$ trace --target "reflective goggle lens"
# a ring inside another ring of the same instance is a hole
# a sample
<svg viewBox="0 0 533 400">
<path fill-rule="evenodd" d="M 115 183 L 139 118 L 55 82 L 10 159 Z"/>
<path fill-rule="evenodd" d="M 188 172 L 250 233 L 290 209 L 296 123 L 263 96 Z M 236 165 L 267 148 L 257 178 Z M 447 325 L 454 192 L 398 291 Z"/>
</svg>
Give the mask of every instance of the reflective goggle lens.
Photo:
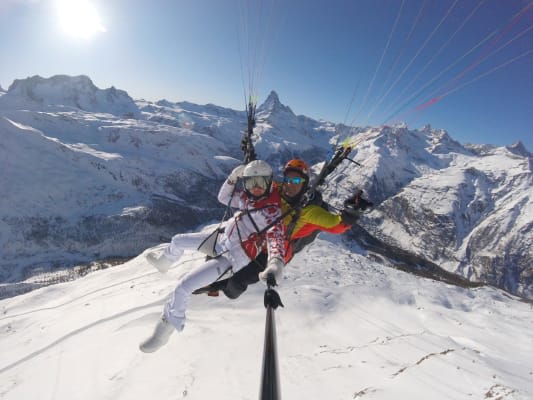
<svg viewBox="0 0 533 400">
<path fill-rule="evenodd" d="M 256 187 L 258 187 L 264 190 L 266 190 L 269 186 L 269 179 L 265 177 L 261 176 L 254 176 L 252 177 L 245 177 L 244 180 L 244 185 L 245 189 L 250 190 L 251 190 Z"/>
<path fill-rule="evenodd" d="M 283 180 L 284 183 L 287 183 L 297 185 L 304 182 L 304 179 L 301 177 L 291 177 L 285 176 Z"/>
</svg>

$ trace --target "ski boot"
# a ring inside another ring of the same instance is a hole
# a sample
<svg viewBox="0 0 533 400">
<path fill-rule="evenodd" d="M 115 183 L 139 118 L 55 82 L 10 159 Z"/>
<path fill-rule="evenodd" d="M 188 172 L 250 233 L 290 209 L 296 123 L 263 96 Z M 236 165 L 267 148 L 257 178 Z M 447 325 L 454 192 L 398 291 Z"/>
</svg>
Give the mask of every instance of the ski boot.
<svg viewBox="0 0 533 400">
<path fill-rule="evenodd" d="M 170 259 L 165 255 L 164 251 L 152 251 L 147 253 L 145 257 L 149 263 L 155 267 L 160 273 L 167 273 L 174 261 Z"/>
<path fill-rule="evenodd" d="M 167 343 L 171 335 L 175 329 L 164 317 L 161 317 L 157 324 L 153 333 L 150 337 L 140 344 L 139 348 L 142 352 L 147 353 L 151 353 L 156 351 Z"/>
</svg>

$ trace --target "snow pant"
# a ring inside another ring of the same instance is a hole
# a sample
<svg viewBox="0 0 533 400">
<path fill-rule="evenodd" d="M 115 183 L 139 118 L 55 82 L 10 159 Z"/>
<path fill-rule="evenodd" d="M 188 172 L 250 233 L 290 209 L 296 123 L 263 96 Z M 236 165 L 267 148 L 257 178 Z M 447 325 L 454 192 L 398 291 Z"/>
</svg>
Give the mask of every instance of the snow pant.
<svg viewBox="0 0 533 400">
<path fill-rule="evenodd" d="M 180 279 L 177 286 L 165 305 L 163 313 L 165 319 L 175 327 L 179 331 L 183 330 L 185 322 L 185 313 L 193 291 L 214 281 L 230 268 L 232 263 L 228 258 L 222 256 L 207 261 L 198 267 L 193 269 Z"/>
<path fill-rule="evenodd" d="M 165 248 L 164 256 L 170 260 L 175 262 L 179 260 L 183 254 L 185 250 L 197 250 L 200 245 L 210 234 L 205 232 L 198 232 L 194 233 L 177 234 L 173 236 L 171 241 L 169 245 Z"/>
<path fill-rule="evenodd" d="M 246 266 L 235 273 L 229 278 L 225 280 L 226 282 L 222 289 L 224 294 L 231 299 L 236 299 L 247 290 L 248 285 L 253 284 L 259 281 L 259 277 L 258 274 L 264 270 L 266 266 L 268 257 L 266 253 L 262 252 L 255 260 L 253 260 Z"/>
<path fill-rule="evenodd" d="M 215 281 L 231 267 L 237 274 L 242 268 L 247 269 L 250 259 L 243 250 L 240 243 L 230 243 L 222 237 L 223 244 L 216 243 L 216 252 L 222 255 L 207 261 L 181 278 L 172 295 L 165 305 L 163 314 L 166 320 L 172 324 L 179 332 L 183 329 L 185 321 L 185 313 L 193 291 Z M 178 261 L 186 250 L 196 250 L 210 236 L 211 232 L 199 232 L 195 233 L 178 234 L 173 237 L 170 244 L 165 249 L 164 256 L 174 262 Z M 243 275 L 242 281 L 236 280 L 231 286 L 236 285 L 233 291 L 235 298 L 245 291 L 247 286 L 246 281 L 255 283 L 259 280 L 257 274 L 264 268 L 254 273 L 249 272 Z M 263 264 L 265 266 L 267 257 L 265 253 Z M 227 251 L 227 246 L 231 246 Z"/>
<path fill-rule="evenodd" d="M 186 250 L 197 250 L 204 241 L 210 237 L 213 232 L 196 232 L 194 233 L 176 234 L 172 239 L 169 245 L 165 248 L 164 257 L 173 263 L 178 261 Z M 251 260 L 244 250 L 240 242 L 231 242 L 223 233 L 218 236 L 215 248 L 215 254 L 225 254 L 225 257 L 231 260 L 232 264 L 233 270 L 237 271 L 247 265 Z"/>
</svg>

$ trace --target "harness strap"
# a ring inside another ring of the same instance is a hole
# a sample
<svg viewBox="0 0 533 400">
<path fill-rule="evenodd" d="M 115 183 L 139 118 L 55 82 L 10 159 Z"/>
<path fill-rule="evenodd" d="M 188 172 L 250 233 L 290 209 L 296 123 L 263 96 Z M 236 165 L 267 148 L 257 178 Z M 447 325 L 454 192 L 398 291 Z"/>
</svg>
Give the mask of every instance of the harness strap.
<svg viewBox="0 0 533 400">
<path fill-rule="evenodd" d="M 300 216 L 302 208 L 301 207 L 297 207 L 296 209 L 295 207 L 295 212 L 292 217 L 287 227 L 286 238 L 287 236 L 287 241 L 290 242 L 290 239 L 295 228 L 298 220 Z"/>
<path fill-rule="evenodd" d="M 250 212 L 245 213 L 245 215 L 249 217 L 248 218 L 254 227 L 254 228 L 258 234 L 260 230 L 256 223 L 252 217 Z"/>
</svg>

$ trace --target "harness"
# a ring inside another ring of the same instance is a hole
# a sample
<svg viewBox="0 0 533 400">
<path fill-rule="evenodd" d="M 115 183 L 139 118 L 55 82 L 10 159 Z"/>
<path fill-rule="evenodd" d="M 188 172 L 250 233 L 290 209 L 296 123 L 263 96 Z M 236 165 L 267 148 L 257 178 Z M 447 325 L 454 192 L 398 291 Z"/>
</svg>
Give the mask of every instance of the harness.
<svg viewBox="0 0 533 400">
<path fill-rule="evenodd" d="M 252 216 L 252 213 L 257 212 L 272 207 L 277 206 L 273 204 L 268 204 L 258 208 L 242 210 L 239 215 L 235 217 L 236 221 L 235 225 L 239 239 L 241 245 L 246 253 L 246 248 L 244 247 L 244 243 L 250 240 L 259 244 L 258 248 L 259 247 L 263 247 L 265 241 L 264 236 L 267 230 L 276 224 L 270 224 L 266 227 L 261 230 Z M 239 226 L 238 221 L 242 219 L 243 215 L 248 218 L 255 230 L 255 233 L 243 239 Z M 276 218 L 275 222 L 277 223 L 280 220 Z M 255 239 L 258 238 L 258 240 Z"/>
</svg>

